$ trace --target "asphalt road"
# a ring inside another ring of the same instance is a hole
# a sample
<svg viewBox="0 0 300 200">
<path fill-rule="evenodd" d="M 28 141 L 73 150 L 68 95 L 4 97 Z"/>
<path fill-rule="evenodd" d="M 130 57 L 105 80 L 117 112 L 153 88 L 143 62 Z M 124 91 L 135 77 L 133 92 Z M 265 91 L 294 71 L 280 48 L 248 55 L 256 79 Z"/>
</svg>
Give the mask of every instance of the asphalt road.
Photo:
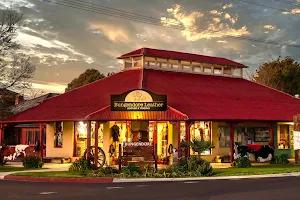
<svg viewBox="0 0 300 200">
<path fill-rule="evenodd" d="M 111 200 L 115 199 L 122 200 L 146 200 L 150 199 L 157 200 L 207 200 L 236 200 L 240 199 L 245 200 L 300 200 L 300 177 L 287 177 L 283 178 L 253 179 L 231 180 L 218 180 L 200 181 L 178 182 L 135 183 L 122 183 L 100 184 L 63 183 L 36 183 L 0 180 L 0 200 L 32 200 L 39 199 L 46 200 L 50 199 L 61 200 L 90 200 L 94 199 L 101 200 Z"/>
</svg>

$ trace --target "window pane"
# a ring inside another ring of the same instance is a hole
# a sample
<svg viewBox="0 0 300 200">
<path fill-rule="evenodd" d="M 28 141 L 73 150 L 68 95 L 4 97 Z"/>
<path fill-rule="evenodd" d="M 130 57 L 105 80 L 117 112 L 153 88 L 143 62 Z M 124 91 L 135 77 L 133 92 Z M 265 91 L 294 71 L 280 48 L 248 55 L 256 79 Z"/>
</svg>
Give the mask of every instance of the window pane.
<svg viewBox="0 0 300 200">
<path fill-rule="evenodd" d="M 219 147 L 230 147 L 230 131 L 229 127 L 219 127 L 218 130 L 219 143 Z"/>
<path fill-rule="evenodd" d="M 288 149 L 290 147 L 289 142 L 289 138 L 290 126 L 288 125 L 280 125 L 279 128 L 279 133 L 278 148 L 281 149 Z"/>
<path fill-rule="evenodd" d="M 40 131 L 35 131 L 35 143 L 36 145 L 37 141 L 40 141 Z"/>
<path fill-rule="evenodd" d="M 26 137 L 26 143 L 29 144 L 27 145 L 34 144 L 34 132 L 29 130 L 28 132 L 27 130 Z"/>
</svg>

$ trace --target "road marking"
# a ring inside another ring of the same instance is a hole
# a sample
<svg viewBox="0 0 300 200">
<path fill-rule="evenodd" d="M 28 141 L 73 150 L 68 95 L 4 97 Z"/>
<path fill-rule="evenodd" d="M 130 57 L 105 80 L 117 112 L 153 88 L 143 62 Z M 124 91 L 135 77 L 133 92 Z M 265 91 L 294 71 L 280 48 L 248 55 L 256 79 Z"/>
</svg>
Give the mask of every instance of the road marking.
<svg viewBox="0 0 300 200">
<path fill-rule="evenodd" d="M 45 195 L 54 194 L 58 192 L 42 192 L 38 194 Z"/>
<path fill-rule="evenodd" d="M 136 187 L 146 187 L 148 185 L 136 185 Z"/>
<path fill-rule="evenodd" d="M 191 181 L 187 182 L 183 182 L 186 184 L 195 184 L 200 182 L 198 181 Z"/>
<path fill-rule="evenodd" d="M 122 187 L 105 187 L 108 189 L 120 189 L 124 187 Z"/>
</svg>

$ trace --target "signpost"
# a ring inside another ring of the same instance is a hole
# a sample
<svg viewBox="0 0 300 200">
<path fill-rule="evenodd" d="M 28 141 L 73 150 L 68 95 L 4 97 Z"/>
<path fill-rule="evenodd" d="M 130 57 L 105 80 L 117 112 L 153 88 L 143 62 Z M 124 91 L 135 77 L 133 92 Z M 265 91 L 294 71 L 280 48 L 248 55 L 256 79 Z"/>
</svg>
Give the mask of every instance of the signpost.
<svg viewBox="0 0 300 200">
<path fill-rule="evenodd" d="M 293 119 L 294 123 L 294 142 L 295 158 L 295 164 L 300 164 L 300 114 L 297 115 L 293 117 L 295 118 Z"/>
</svg>

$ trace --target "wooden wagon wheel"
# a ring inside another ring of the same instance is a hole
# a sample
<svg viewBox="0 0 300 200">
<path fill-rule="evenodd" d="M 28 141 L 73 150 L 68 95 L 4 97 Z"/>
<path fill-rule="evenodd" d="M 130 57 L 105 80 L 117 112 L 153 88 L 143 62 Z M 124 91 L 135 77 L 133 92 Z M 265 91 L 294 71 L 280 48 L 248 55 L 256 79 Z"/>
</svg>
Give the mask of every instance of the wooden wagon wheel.
<svg viewBox="0 0 300 200">
<path fill-rule="evenodd" d="M 95 166 L 94 157 L 95 157 L 95 153 L 99 154 L 98 155 L 98 157 L 97 168 L 101 167 L 105 164 L 106 158 L 104 151 L 103 152 L 102 148 L 98 147 L 98 149 L 99 150 L 95 151 L 95 147 L 93 146 L 91 146 L 90 149 L 90 156 L 89 160 L 91 165 L 94 166 Z M 87 153 L 87 149 L 84 154 L 86 158 Z"/>
</svg>

